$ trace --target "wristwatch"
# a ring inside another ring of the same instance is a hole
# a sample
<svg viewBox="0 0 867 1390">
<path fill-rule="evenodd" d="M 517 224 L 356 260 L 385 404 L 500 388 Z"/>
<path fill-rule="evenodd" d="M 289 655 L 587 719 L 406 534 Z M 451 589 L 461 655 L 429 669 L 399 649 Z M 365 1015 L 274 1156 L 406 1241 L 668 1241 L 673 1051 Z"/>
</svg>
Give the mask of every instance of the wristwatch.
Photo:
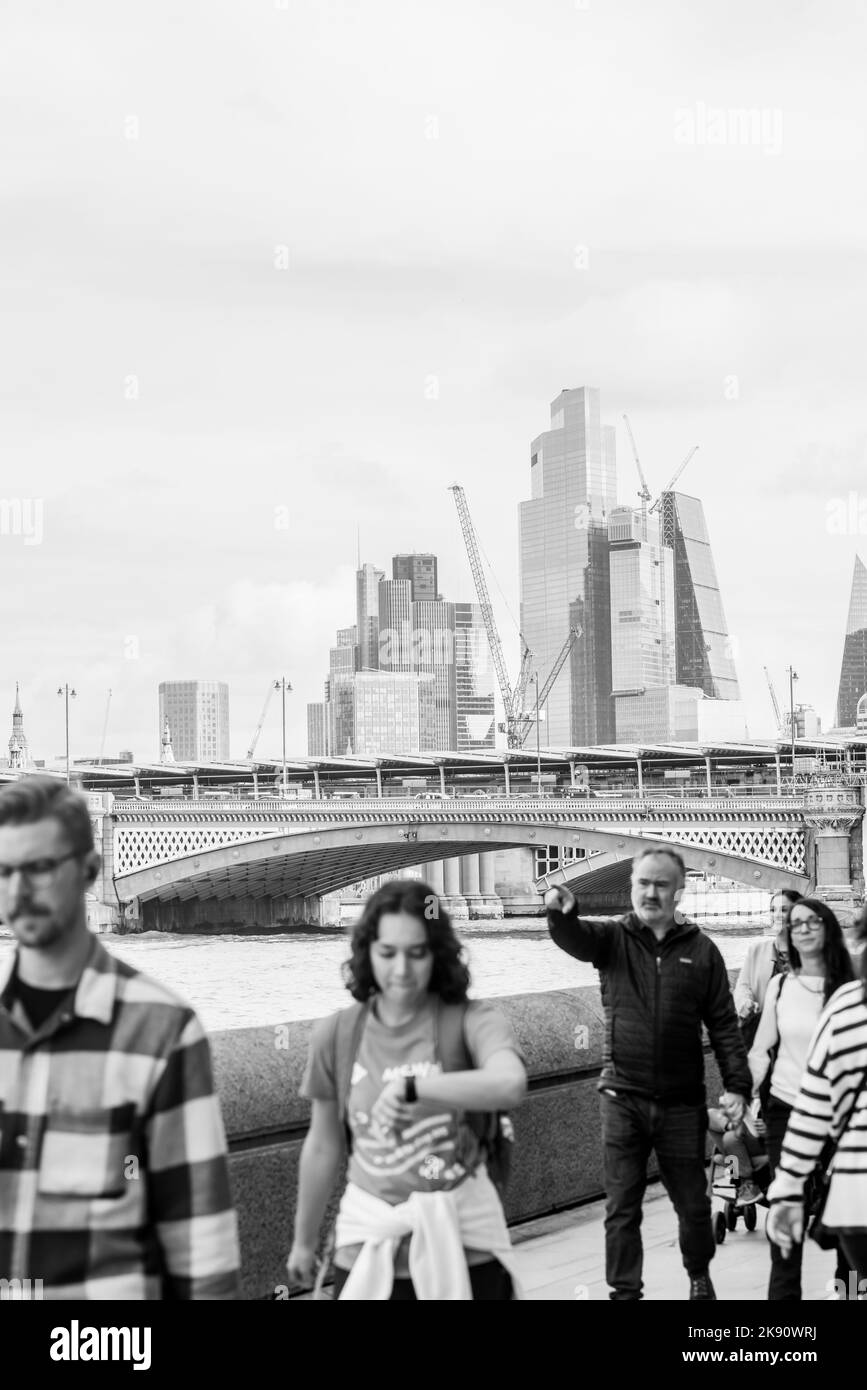
<svg viewBox="0 0 867 1390">
<path fill-rule="evenodd" d="M 404 1096 L 404 1102 L 408 1104 L 415 1104 L 418 1100 L 415 1077 L 411 1075 L 405 1077 Z"/>
</svg>

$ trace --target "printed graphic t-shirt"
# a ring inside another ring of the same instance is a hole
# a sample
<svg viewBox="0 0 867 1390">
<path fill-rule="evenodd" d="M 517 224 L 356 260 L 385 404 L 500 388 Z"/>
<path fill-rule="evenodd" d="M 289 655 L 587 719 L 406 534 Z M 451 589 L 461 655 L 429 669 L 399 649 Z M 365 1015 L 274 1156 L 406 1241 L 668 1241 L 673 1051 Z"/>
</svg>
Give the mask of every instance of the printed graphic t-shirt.
<svg viewBox="0 0 867 1390">
<path fill-rule="evenodd" d="M 371 1110 L 383 1087 L 393 1080 L 411 1075 L 420 1079 L 443 1071 L 436 1057 L 436 1000 L 432 998 L 411 1022 L 389 1028 L 370 1013 L 358 1049 L 347 1106 L 352 1143 L 348 1177 L 357 1186 L 394 1205 L 406 1201 L 413 1191 L 430 1192 L 454 1189 L 478 1163 L 478 1141 L 472 1130 L 462 1122 L 460 1113 L 435 1103 L 417 1102 L 411 1123 L 400 1132 L 382 1132 L 371 1119 Z M 487 1001 L 471 1001 L 465 1016 L 464 1031 L 469 1054 L 478 1069 L 498 1051 L 510 1050 L 520 1054 L 508 1019 Z M 300 1092 L 309 1099 L 336 1100 L 336 1088 L 331 1059 L 316 1044 L 315 1035 Z"/>
</svg>

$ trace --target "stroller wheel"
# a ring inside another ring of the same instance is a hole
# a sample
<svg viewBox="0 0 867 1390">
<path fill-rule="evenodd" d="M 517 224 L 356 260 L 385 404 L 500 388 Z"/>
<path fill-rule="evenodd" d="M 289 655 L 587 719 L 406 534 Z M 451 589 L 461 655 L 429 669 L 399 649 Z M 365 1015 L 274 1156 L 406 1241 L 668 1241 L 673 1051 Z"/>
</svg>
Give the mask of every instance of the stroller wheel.
<svg viewBox="0 0 867 1390">
<path fill-rule="evenodd" d="M 715 1241 L 719 1245 L 723 1243 L 725 1239 L 727 1226 L 726 1219 L 722 1212 L 718 1212 L 715 1217 L 714 1228 Z"/>
<path fill-rule="evenodd" d="M 757 1211 L 755 1202 L 745 1206 L 744 1213 L 744 1223 L 747 1230 L 751 1232 L 755 1230 L 757 1225 Z"/>
<path fill-rule="evenodd" d="M 737 1223 L 737 1213 L 735 1204 L 728 1200 L 725 1204 L 725 1214 L 724 1218 L 726 1227 L 729 1231 L 735 1231 Z"/>
</svg>

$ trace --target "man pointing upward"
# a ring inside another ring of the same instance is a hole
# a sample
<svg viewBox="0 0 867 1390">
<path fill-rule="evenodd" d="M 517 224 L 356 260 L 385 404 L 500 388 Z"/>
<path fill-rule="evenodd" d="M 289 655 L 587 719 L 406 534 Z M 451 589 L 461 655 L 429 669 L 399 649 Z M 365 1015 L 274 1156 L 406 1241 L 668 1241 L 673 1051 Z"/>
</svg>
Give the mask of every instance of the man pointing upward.
<svg viewBox="0 0 867 1390">
<path fill-rule="evenodd" d="M 640 1229 L 648 1157 L 655 1152 L 661 1178 L 678 1215 L 680 1249 L 690 1281 L 690 1300 L 712 1300 L 716 1297 L 708 1270 L 715 1246 L 704 1161 L 707 1124 L 702 1026 L 706 1026 L 726 1089 L 719 1102 L 733 1127 L 739 1124 L 753 1087 L 723 959 L 712 940 L 676 911 L 686 879 L 681 855 L 667 848 L 654 846 L 633 860 L 631 883 L 632 911 L 617 919 L 581 919 L 575 897 L 565 888 L 551 888 L 545 898 L 550 936 L 563 951 L 598 968 L 605 1016 L 603 1067 L 600 1082 L 606 1202 L 606 1276 L 615 1300 L 641 1299 L 643 1254 Z"/>
</svg>

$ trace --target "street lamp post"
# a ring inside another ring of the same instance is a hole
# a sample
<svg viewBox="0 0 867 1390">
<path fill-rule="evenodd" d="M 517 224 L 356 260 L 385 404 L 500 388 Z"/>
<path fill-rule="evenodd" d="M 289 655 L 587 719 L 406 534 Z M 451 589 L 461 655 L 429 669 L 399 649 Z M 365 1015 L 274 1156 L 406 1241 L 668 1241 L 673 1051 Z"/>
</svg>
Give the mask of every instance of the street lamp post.
<svg viewBox="0 0 867 1390">
<path fill-rule="evenodd" d="M 274 689 L 280 689 L 282 693 L 282 796 L 286 798 L 287 786 L 286 745 L 286 692 L 292 693 L 293 687 L 285 678 L 274 681 Z"/>
<path fill-rule="evenodd" d="M 68 786 L 70 782 L 70 757 L 69 734 L 69 699 L 77 697 L 75 689 L 70 688 L 68 683 L 63 686 L 59 687 L 56 694 L 65 698 L 65 746 L 66 780 Z"/>
<path fill-rule="evenodd" d="M 540 722 L 539 699 L 539 684 L 538 671 L 534 672 L 535 694 L 536 749 L 537 757 L 537 796 L 541 799 L 541 767 L 540 744 Z"/>
<path fill-rule="evenodd" d="M 795 786 L 795 759 L 796 755 L 795 746 L 796 735 L 795 730 L 794 699 L 794 683 L 798 678 L 798 674 L 794 671 L 792 666 L 788 667 L 790 694 L 790 730 L 791 750 L 792 772 L 792 793 L 794 796 Z"/>
</svg>

